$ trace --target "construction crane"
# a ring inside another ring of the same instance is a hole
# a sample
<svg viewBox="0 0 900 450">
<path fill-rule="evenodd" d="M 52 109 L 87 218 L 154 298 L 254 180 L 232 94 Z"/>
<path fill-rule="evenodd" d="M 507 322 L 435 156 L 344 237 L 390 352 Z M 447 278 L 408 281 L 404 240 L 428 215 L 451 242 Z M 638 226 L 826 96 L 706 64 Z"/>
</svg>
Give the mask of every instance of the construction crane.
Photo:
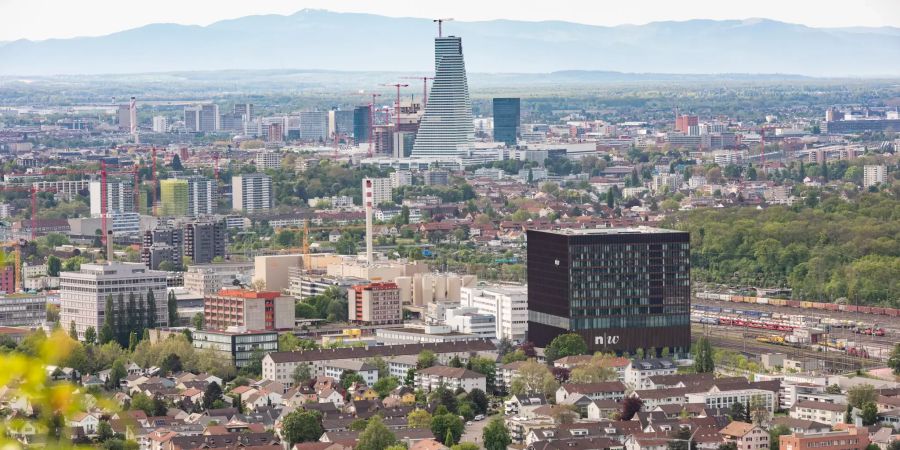
<svg viewBox="0 0 900 450">
<path fill-rule="evenodd" d="M 408 84 L 400 83 L 396 83 L 392 84 L 381 84 L 381 86 L 392 86 L 396 88 L 397 96 L 396 105 L 395 128 L 395 132 L 399 133 L 400 129 L 400 114 L 401 106 L 400 108 L 401 96 L 400 91 L 401 87 L 408 87 Z"/>
<path fill-rule="evenodd" d="M 375 106 L 375 102 L 377 97 L 382 95 L 377 93 L 371 93 L 372 101 L 369 106 L 370 106 L 369 129 L 369 142 L 368 157 L 372 157 L 374 152 L 374 124 Z"/>
<path fill-rule="evenodd" d="M 440 18 L 438 19 L 433 19 L 433 22 L 438 24 L 438 37 L 442 37 L 442 26 L 443 22 L 447 22 L 455 20 L 452 18 Z"/>
<path fill-rule="evenodd" d="M 427 104 L 427 103 L 428 80 L 432 80 L 435 78 L 433 77 L 422 76 L 424 77 L 401 77 L 404 79 L 408 79 L 423 80 L 423 109 Z"/>
</svg>

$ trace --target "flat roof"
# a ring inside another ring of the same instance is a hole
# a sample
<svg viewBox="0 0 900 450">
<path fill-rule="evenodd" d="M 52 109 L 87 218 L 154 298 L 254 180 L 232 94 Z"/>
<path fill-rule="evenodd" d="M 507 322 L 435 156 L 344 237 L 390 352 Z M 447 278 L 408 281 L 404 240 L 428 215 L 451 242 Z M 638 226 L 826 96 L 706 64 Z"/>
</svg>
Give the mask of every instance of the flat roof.
<svg viewBox="0 0 900 450">
<path fill-rule="evenodd" d="M 542 230 L 528 230 L 538 232 L 562 235 L 617 235 L 640 234 L 682 233 L 687 233 L 684 231 L 644 226 L 637 227 L 621 228 L 601 228 L 579 229 Z"/>
</svg>

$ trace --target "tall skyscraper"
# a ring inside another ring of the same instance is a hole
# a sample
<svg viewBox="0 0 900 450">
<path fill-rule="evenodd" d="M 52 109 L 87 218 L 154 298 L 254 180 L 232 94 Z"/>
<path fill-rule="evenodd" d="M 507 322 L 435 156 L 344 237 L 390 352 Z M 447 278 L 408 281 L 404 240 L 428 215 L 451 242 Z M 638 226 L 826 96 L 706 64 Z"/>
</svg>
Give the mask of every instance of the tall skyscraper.
<svg viewBox="0 0 900 450">
<path fill-rule="evenodd" d="M 354 121 L 355 114 L 354 111 L 346 110 L 337 110 L 333 111 L 334 117 L 334 132 L 339 136 L 345 135 L 347 136 L 352 135 L 355 122 Z"/>
<path fill-rule="evenodd" d="M 273 198 L 272 181 L 270 177 L 266 175 L 257 173 L 234 176 L 232 180 L 232 191 L 233 209 L 249 213 L 262 212 L 267 211 L 273 208 L 274 204 Z"/>
<path fill-rule="evenodd" d="M 193 264 L 204 264 L 212 262 L 214 258 L 219 257 L 225 258 L 228 236 L 225 221 L 223 220 L 214 221 L 195 221 L 189 222 L 184 225 L 184 255 L 190 258 Z"/>
<path fill-rule="evenodd" d="M 170 216 L 179 217 L 188 215 L 188 182 L 184 179 L 164 179 L 159 182 L 160 186 L 160 194 L 159 213 L 163 216 Z"/>
<path fill-rule="evenodd" d="M 328 139 L 328 111 L 308 111 L 298 113 L 299 117 L 299 139 L 306 141 L 322 142 Z"/>
<path fill-rule="evenodd" d="M 214 132 L 219 130 L 220 126 L 220 118 L 218 105 L 214 104 L 205 104 L 196 106 L 186 106 L 184 109 L 184 114 L 185 130 L 188 132 Z"/>
<path fill-rule="evenodd" d="M 470 150 L 474 144 L 474 130 L 472 108 L 468 90 L 461 38 L 449 36 L 435 38 L 435 77 L 429 94 L 426 108 L 417 133 L 411 157 L 451 157 L 461 155 Z"/>
<path fill-rule="evenodd" d="M 509 147 L 515 147 L 520 130 L 520 98 L 493 98 L 494 142 L 503 142 Z"/>
<path fill-rule="evenodd" d="M 357 106 L 353 112 L 353 133 L 355 144 L 366 143 L 369 141 L 370 127 L 370 108 L 367 106 Z"/>
<path fill-rule="evenodd" d="M 250 103 L 236 103 L 233 108 L 233 114 L 237 116 L 237 117 L 241 117 L 243 121 L 251 121 L 254 116 L 254 105 Z"/>
<path fill-rule="evenodd" d="M 558 334 L 571 332 L 581 335 L 591 351 L 635 353 L 637 349 L 661 351 L 665 346 L 678 355 L 687 352 L 690 345 L 690 252 L 689 233 L 646 227 L 624 229 L 593 229 L 550 231 L 529 230 L 527 234 L 528 288 L 528 339 L 539 347 L 546 346 Z"/>
</svg>

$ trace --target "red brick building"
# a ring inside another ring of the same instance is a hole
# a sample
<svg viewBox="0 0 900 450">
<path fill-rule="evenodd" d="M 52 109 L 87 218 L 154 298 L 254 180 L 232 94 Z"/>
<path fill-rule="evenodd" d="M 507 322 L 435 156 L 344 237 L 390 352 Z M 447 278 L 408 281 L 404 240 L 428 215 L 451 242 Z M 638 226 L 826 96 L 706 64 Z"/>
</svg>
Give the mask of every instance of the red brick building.
<svg viewBox="0 0 900 450">
<path fill-rule="evenodd" d="M 284 296 L 277 292 L 261 292 L 237 289 L 223 289 L 216 294 L 204 297 L 204 328 L 212 330 L 225 330 L 232 326 L 254 331 L 265 330 L 292 329 L 295 322 L 294 299 L 288 296 Z"/>
<path fill-rule="evenodd" d="M 824 433 L 808 434 L 796 434 L 780 436 L 780 450 L 864 450 L 870 443 L 867 431 L 864 429 L 861 430 L 849 425 L 846 430 L 833 431 Z"/>
</svg>

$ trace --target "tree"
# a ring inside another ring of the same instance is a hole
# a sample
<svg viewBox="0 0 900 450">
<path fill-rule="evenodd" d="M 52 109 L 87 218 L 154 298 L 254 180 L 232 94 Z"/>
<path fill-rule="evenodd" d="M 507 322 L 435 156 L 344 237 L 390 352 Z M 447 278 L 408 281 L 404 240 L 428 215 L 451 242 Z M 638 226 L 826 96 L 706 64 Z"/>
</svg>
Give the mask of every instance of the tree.
<svg viewBox="0 0 900 450">
<path fill-rule="evenodd" d="M 340 374 L 339 384 L 345 389 L 349 389 L 354 383 L 358 383 L 365 384 L 365 379 L 358 373 L 352 370 L 345 370 Z"/>
<path fill-rule="evenodd" d="M 506 450 L 507 448 L 512 442 L 509 431 L 501 418 L 497 417 L 490 421 L 490 423 L 483 429 L 483 441 L 486 450 Z"/>
<path fill-rule="evenodd" d="M 474 388 L 468 393 L 467 398 L 473 405 L 476 413 L 479 414 L 486 414 L 488 410 L 489 404 L 489 400 L 485 392 L 477 388 Z"/>
<path fill-rule="evenodd" d="M 107 389 L 118 388 L 120 381 L 126 377 L 127 373 L 124 363 L 121 359 L 117 359 L 112 365 L 109 377 L 106 382 Z M 110 343 L 114 345 L 114 343 Z"/>
<path fill-rule="evenodd" d="M 750 400 L 750 404 L 747 413 L 753 424 L 760 425 L 766 422 L 769 418 L 769 411 L 766 405 L 765 398 L 761 395 L 753 395 Z"/>
<path fill-rule="evenodd" d="M 867 383 L 865 384 L 855 385 L 847 390 L 847 400 L 849 404 L 856 408 L 861 409 L 867 404 L 876 402 L 877 398 L 877 394 L 873 385 Z"/>
<path fill-rule="evenodd" d="M 863 425 L 868 426 L 873 425 L 877 422 L 877 418 L 878 412 L 877 405 L 873 402 L 867 402 L 863 407 L 860 416 L 862 420 Z"/>
<path fill-rule="evenodd" d="M 844 416 L 844 423 L 849 424 L 853 423 L 853 406 L 849 404 L 848 403 Z"/>
<path fill-rule="evenodd" d="M 145 412 L 148 416 L 154 416 L 155 408 L 154 404 L 153 399 L 145 394 L 141 393 L 137 393 L 132 397 L 130 405 L 131 409 L 136 410 L 141 410 Z"/>
<path fill-rule="evenodd" d="M 217 382 L 214 381 L 208 384 L 205 390 L 203 400 L 203 405 L 206 410 L 211 409 L 216 402 L 222 400 L 223 396 L 223 392 L 221 388 Z"/>
<path fill-rule="evenodd" d="M 112 438 L 116 435 L 113 430 L 108 421 L 103 420 L 98 424 L 97 431 L 97 438 L 98 442 L 105 442 Z"/>
<path fill-rule="evenodd" d="M 177 326 L 179 323 L 177 308 L 177 300 L 174 291 L 169 291 L 167 300 L 168 314 L 168 325 L 172 327 Z"/>
<path fill-rule="evenodd" d="M 888 360 L 887 364 L 892 370 L 895 375 L 900 375 L 900 344 L 896 344 Z"/>
<path fill-rule="evenodd" d="M 730 408 L 729 415 L 732 421 L 741 422 L 745 422 L 747 419 L 747 414 L 745 410 L 743 402 L 734 402 Z"/>
<path fill-rule="evenodd" d="M 382 399 L 386 397 L 396 388 L 400 385 L 399 381 L 396 377 L 388 376 L 383 378 L 379 378 L 373 385 L 373 389 L 379 393 L 379 395 Z"/>
<path fill-rule="evenodd" d="M 148 289 L 148 292 L 146 298 L 147 309 L 148 313 L 146 319 L 146 328 L 156 328 L 157 324 L 157 308 L 156 303 L 155 296 L 152 290 Z M 176 307 L 176 315 L 177 313 L 177 305 Z"/>
<path fill-rule="evenodd" d="M 57 257 L 53 255 L 48 257 L 47 264 L 47 272 L 48 276 L 53 277 L 58 277 L 61 270 L 62 264 L 61 260 Z"/>
<path fill-rule="evenodd" d="M 461 418 L 455 414 L 448 413 L 434 416 L 431 423 L 431 430 L 435 438 L 447 446 L 451 446 L 457 443 L 462 435 L 464 430 L 464 424 Z"/>
<path fill-rule="evenodd" d="M 769 429 L 769 433 L 770 437 L 769 441 L 770 445 L 770 450 L 779 450 L 780 436 L 788 435 L 792 434 L 791 429 L 784 425 L 779 425 Z"/>
<path fill-rule="evenodd" d="M 549 397 L 554 394 L 559 386 L 559 384 L 547 366 L 532 359 L 522 364 L 511 382 L 510 393 L 517 395 L 521 395 L 531 393 L 539 393 Z"/>
<path fill-rule="evenodd" d="M 727 442 L 729 443 L 724 443 L 719 445 L 716 450 L 738 450 L 737 445 L 735 442 Z"/>
<path fill-rule="evenodd" d="M 458 400 L 455 394 L 445 387 L 444 386 L 440 386 L 429 394 L 429 401 L 436 405 L 442 406 L 447 409 L 448 412 L 456 414 L 458 406 Z"/>
<path fill-rule="evenodd" d="M 181 162 L 180 157 L 178 154 L 174 154 L 172 159 L 170 165 L 173 171 L 180 171 L 184 170 L 183 166 Z"/>
<path fill-rule="evenodd" d="M 674 438 L 669 440 L 668 447 L 669 450 L 697 450 L 697 441 L 691 441 L 692 433 L 691 428 L 683 427 L 676 433 Z M 690 448 L 688 445 L 690 440 Z"/>
<path fill-rule="evenodd" d="M 635 414 L 641 410 L 643 406 L 643 401 L 638 398 L 629 396 L 622 400 L 622 408 L 620 412 L 619 420 L 631 420 Z"/>
<path fill-rule="evenodd" d="M 408 428 L 429 428 L 431 424 L 432 419 L 432 415 L 426 410 L 422 409 L 417 409 L 411 412 L 407 417 Z"/>
<path fill-rule="evenodd" d="M 545 349 L 545 355 L 548 362 L 554 361 L 565 356 L 582 355 L 588 352 L 586 343 L 580 335 L 575 333 L 567 333 L 555 337 Z"/>
<path fill-rule="evenodd" d="M 356 446 L 356 450 L 384 450 L 397 442 L 396 437 L 384 424 L 380 416 L 374 415 L 368 421 L 366 428 L 359 437 Z"/>
<path fill-rule="evenodd" d="M 286 416 L 283 421 L 282 433 L 290 448 L 297 443 L 314 441 L 318 441 L 324 431 L 321 422 L 321 414 L 317 411 L 309 411 L 297 409 Z"/>
<path fill-rule="evenodd" d="M 94 327 L 93 326 L 89 326 L 85 331 L 84 338 L 85 343 L 92 345 L 96 343 L 97 337 L 96 331 Z"/>
<path fill-rule="evenodd" d="M 450 361 L 448 365 L 450 367 L 459 368 L 463 367 L 463 365 L 459 357 L 455 355 Z"/>
<path fill-rule="evenodd" d="M 262 360 L 266 354 L 261 349 L 257 348 L 252 351 L 250 357 L 244 367 L 240 371 L 240 373 L 249 376 L 257 377 L 261 375 L 262 369 Z"/>
<path fill-rule="evenodd" d="M 197 330 L 202 330 L 204 325 L 204 318 L 203 313 L 198 312 L 192 319 L 192 323 L 193 327 Z"/>
<path fill-rule="evenodd" d="M 429 350 L 424 350 L 419 353 L 417 361 L 417 369 L 423 369 L 431 367 L 435 365 L 437 361 L 435 354 Z"/>
<path fill-rule="evenodd" d="M 183 372 L 183 365 L 181 359 L 179 355 L 175 353 L 168 353 L 163 359 L 159 367 L 162 373 L 165 374 Z"/>
<path fill-rule="evenodd" d="M 826 387 L 826 393 L 834 395 L 841 394 L 842 390 L 839 385 L 835 384 L 831 384 Z"/>
<path fill-rule="evenodd" d="M 111 295 L 107 295 L 104 312 L 104 323 L 101 329 L 100 338 L 101 345 L 114 340 L 115 340 L 115 333 L 116 329 L 115 316 L 113 304 L 113 299 Z"/>
<path fill-rule="evenodd" d="M 295 385 L 299 385 L 311 379 L 312 377 L 312 373 L 309 364 L 305 363 L 301 363 L 296 366 L 292 373 L 292 380 Z"/>
<path fill-rule="evenodd" d="M 590 363 L 572 369 L 569 378 L 570 382 L 578 384 L 603 382 L 617 379 L 617 375 L 615 370 L 612 366 L 612 357 L 607 354 L 598 353 L 591 358 Z"/>
<path fill-rule="evenodd" d="M 76 327 L 76 324 L 74 320 L 70 321 L 69 336 L 73 339 L 77 340 L 78 339 L 78 335 Z"/>
<path fill-rule="evenodd" d="M 715 366 L 712 347 L 707 337 L 701 337 L 695 346 L 694 355 L 694 368 L 697 373 L 713 373 L 715 370 Z"/>
<path fill-rule="evenodd" d="M 412 368 L 410 368 L 409 370 L 408 368 L 404 381 L 404 385 L 407 386 L 412 386 L 416 383 L 415 382 L 416 369 Z"/>
</svg>

